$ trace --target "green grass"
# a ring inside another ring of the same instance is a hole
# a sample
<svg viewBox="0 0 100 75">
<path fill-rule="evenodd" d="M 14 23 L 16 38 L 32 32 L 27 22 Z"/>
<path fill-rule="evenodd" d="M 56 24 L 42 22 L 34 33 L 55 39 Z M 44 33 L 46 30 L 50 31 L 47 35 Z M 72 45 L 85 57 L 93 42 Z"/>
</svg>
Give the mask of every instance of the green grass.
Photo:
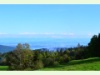
<svg viewBox="0 0 100 75">
<path fill-rule="evenodd" d="M 4 71 L 8 70 L 8 66 L 0 66 L 0 71 Z"/>
<path fill-rule="evenodd" d="M 37 71 L 100 71 L 100 58 L 98 57 L 93 57 L 95 58 L 91 58 L 80 60 L 75 60 L 71 61 L 68 63 L 61 65 L 59 65 L 55 67 L 49 67 L 40 69 Z M 0 66 L 0 71 L 7 71 L 8 70 L 8 66 Z"/>
<path fill-rule="evenodd" d="M 61 65 L 59 65 L 55 67 L 49 67 L 40 69 L 37 71 L 100 71 L 100 58 L 96 57 L 95 58 L 91 58 L 80 60 L 75 60 L 71 61 L 68 63 Z"/>
</svg>

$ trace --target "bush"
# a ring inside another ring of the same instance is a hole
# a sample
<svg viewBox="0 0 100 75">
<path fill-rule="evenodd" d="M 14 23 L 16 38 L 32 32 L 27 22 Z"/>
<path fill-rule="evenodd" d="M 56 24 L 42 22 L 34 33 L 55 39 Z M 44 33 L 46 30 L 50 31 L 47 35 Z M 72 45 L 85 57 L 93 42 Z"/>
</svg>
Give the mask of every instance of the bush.
<svg viewBox="0 0 100 75">
<path fill-rule="evenodd" d="M 38 61 L 35 61 L 34 69 L 37 70 L 35 69 L 40 69 L 44 67 L 43 62 L 40 60 L 36 60 Z"/>
<path fill-rule="evenodd" d="M 54 61 L 53 67 L 54 66 L 58 66 L 59 64 L 59 62 L 58 61 Z"/>
<path fill-rule="evenodd" d="M 30 68 L 26 68 L 26 69 L 23 70 L 25 71 L 32 71 L 34 69 Z"/>
<path fill-rule="evenodd" d="M 50 57 L 49 57 L 45 59 L 44 60 L 44 65 L 47 66 L 53 66 L 54 64 L 54 59 Z"/>
<path fill-rule="evenodd" d="M 60 56 L 59 61 L 61 64 L 64 63 L 66 63 L 70 61 L 70 57 L 66 54 L 62 55 L 64 56 Z"/>
<path fill-rule="evenodd" d="M 63 61 L 65 62 L 69 62 L 70 61 L 70 57 L 66 54 L 64 54 L 63 57 Z"/>
</svg>

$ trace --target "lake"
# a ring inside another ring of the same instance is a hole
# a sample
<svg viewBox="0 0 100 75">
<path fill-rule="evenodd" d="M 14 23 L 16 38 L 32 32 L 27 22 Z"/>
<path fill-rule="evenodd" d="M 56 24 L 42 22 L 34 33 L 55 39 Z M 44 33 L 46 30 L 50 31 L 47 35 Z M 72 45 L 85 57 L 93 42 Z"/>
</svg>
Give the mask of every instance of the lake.
<svg viewBox="0 0 100 75">
<path fill-rule="evenodd" d="M 90 38 L 58 38 L 60 39 L 52 38 L 0 38 L 0 45 L 5 45 L 14 47 L 19 43 L 28 43 L 29 44 L 31 49 L 47 48 L 49 49 L 61 47 L 68 47 L 66 48 L 70 47 L 74 47 L 77 46 L 78 43 L 80 43 L 80 45 L 84 45 L 84 46 L 88 45 L 88 44 L 90 40 Z"/>
</svg>

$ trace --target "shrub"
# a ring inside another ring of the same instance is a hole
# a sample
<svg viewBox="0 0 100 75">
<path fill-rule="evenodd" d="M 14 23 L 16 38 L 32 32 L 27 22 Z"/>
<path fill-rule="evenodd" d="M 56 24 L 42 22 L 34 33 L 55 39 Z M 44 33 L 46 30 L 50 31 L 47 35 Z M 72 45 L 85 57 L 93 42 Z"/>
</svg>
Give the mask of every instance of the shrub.
<svg viewBox="0 0 100 75">
<path fill-rule="evenodd" d="M 58 66 L 59 64 L 59 62 L 58 61 L 54 61 L 53 66 Z"/>
<path fill-rule="evenodd" d="M 44 65 L 47 66 L 53 66 L 54 64 L 54 59 L 50 57 L 49 57 L 45 59 L 44 60 Z"/>
<path fill-rule="evenodd" d="M 64 56 L 60 56 L 59 61 L 61 64 L 64 63 L 66 63 L 70 61 L 70 57 L 66 54 L 62 55 Z"/>
<path fill-rule="evenodd" d="M 43 62 L 40 60 L 36 60 L 38 61 L 35 61 L 34 69 L 37 70 L 35 69 L 40 69 L 44 67 Z"/>
</svg>

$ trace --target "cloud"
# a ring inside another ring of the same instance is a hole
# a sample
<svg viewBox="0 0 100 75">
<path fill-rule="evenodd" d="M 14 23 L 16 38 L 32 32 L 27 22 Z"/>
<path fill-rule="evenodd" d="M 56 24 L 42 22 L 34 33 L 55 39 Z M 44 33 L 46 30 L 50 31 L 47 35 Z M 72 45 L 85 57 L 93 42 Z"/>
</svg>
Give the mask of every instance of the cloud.
<svg viewBox="0 0 100 75">
<path fill-rule="evenodd" d="M 19 33 L 19 35 L 38 35 L 51 36 L 74 36 L 74 33 L 47 33 L 49 32 L 45 33 L 33 33 L 25 32 L 23 33 Z"/>
<path fill-rule="evenodd" d="M 51 35 L 55 33 L 34 33 L 24 32 L 22 33 L 18 33 L 21 35 Z"/>
<path fill-rule="evenodd" d="M 0 31 L 0 35 L 4 35 L 9 33 L 1 33 Z"/>
<path fill-rule="evenodd" d="M 76 34 L 72 33 L 69 33 L 69 35 L 74 36 Z"/>
<path fill-rule="evenodd" d="M 55 35 L 55 33 L 40 33 L 43 35 Z"/>
<path fill-rule="evenodd" d="M 89 36 L 87 37 L 91 37 L 95 34 L 91 33 L 86 34 Z"/>
<path fill-rule="evenodd" d="M 32 33 L 28 32 L 23 32 L 14 34 L 8 33 L 6 33 L 0 32 L 0 37 L 12 37 L 21 38 L 19 37 L 26 38 L 35 38 L 33 37 L 38 38 L 90 38 L 95 34 L 91 33 L 85 34 L 81 34 L 67 33 L 49 33 L 51 32 L 40 33 L 30 32 Z"/>
<path fill-rule="evenodd" d="M 0 33 L 0 37 L 17 37 L 15 38 L 20 37 L 27 37 L 25 38 L 29 37 L 33 38 L 34 37 L 40 37 L 43 38 L 41 37 L 54 38 L 61 38 L 70 37 L 74 37 L 76 35 L 73 33 L 49 33 L 51 32 L 40 33 L 30 32 L 32 33 L 28 32 L 24 32 L 20 33 L 12 34 L 4 33 Z"/>
<path fill-rule="evenodd" d="M 33 33 L 25 32 L 23 33 L 19 33 L 19 35 L 34 35 L 38 33 Z"/>
</svg>

